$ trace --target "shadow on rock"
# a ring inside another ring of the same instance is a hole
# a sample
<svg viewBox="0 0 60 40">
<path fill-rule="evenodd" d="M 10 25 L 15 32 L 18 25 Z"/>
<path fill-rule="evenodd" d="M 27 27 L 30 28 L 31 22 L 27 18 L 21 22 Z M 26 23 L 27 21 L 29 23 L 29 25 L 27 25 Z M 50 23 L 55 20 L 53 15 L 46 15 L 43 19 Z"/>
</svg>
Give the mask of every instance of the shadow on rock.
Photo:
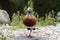
<svg viewBox="0 0 60 40">
<path fill-rule="evenodd" d="M 39 37 L 32 37 L 32 38 L 25 36 L 21 36 L 17 37 L 10 40 L 57 40 L 53 38 L 49 38 Z"/>
</svg>

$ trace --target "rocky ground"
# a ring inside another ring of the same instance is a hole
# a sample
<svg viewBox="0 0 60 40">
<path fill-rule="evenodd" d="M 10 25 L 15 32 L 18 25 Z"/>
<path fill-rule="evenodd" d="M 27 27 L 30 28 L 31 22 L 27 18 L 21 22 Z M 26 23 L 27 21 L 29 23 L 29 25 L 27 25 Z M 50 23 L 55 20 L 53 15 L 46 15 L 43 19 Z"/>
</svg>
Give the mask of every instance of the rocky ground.
<svg viewBox="0 0 60 40">
<path fill-rule="evenodd" d="M 3 35 L 4 36 L 8 39 L 5 40 L 60 40 L 60 25 L 59 22 L 56 26 L 50 25 L 51 26 L 42 27 L 32 31 L 31 36 L 32 34 L 32 38 L 27 37 L 29 33 L 29 30 L 25 29 L 12 30 L 8 29 L 0 30 L 0 37 Z"/>
</svg>

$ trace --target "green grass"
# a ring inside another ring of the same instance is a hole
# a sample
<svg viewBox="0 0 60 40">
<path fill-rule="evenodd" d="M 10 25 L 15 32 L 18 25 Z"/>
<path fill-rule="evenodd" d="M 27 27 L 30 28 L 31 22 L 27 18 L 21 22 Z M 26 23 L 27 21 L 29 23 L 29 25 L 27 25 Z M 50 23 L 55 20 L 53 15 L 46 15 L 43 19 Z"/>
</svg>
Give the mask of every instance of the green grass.
<svg viewBox="0 0 60 40">
<path fill-rule="evenodd" d="M 24 25 L 23 24 L 19 24 L 21 25 L 14 26 L 11 28 L 10 29 L 14 30 L 23 29 L 24 27 Z"/>
<path fill-rule="evenodd" d="M 0 37 L 0 40 L 6 40 L 6 37 Z"/>
</svg>

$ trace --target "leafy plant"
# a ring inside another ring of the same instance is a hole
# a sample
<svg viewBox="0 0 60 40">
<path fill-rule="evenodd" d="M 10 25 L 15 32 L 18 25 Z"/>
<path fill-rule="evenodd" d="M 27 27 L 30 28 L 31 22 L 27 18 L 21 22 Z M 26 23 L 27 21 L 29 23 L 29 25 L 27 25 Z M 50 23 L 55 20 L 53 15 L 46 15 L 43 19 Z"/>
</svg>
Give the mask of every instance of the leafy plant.
<svg viewBox="0 0 60 40">
<path fill-rule="evenodd" d="M 54 15 L 55 13 L 53 9 L 52 11 L 51 11 L 47 14 L 45 16 L 45 20 L 44 17 L 40 18 L 39 23 L 40 25 L 38 26 L 42 26 L 51 25 L 56 25 L 58 23 L 55 18 Z"/>
<path fill-rule="evenodd" d="M 12 17 L 12 20 L 11 25 L 14 26 L 18 25 L 20 21 L 19 20 L 19 13 L 16 14 L 15 12 Z"/>
</svg>

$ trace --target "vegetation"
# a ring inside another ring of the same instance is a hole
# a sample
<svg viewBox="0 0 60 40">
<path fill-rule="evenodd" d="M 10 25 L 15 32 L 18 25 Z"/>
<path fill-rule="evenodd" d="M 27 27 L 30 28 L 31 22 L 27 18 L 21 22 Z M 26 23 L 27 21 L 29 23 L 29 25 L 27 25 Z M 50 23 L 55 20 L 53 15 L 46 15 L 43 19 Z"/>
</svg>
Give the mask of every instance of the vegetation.
<svg viewBox="0 0 60 40">
<path fill-rule="evenodd" d="M 18 10 L 16 14 L 14 13 L 12 17 L 12 20 L 11 25 L 14 26 L 10 29 L 16 30 L 14 29 L 24 28 L 23 21 L 23 14 L 21 14 Z"/>
<path fill-rule="evenodd" d="M 6 37 L 2 36 L 1 38 L 0 36 L 0 40 L 6 40 Z"/>
<path fill-rule="evenodd" d="M 33 15 L 35 15 L 37 19 L 38 23 L 39 28 L 40 27 L 43 26 L 52 25 L 56 25 L 58 23 L 56 19 L 55 18 L 54 13 L 55 15 L 55 11 L 53 10 L 48 13 L 45 13 L 45 17 L 39 17 L 38 13 L 34 11 L 33 10 Z M 12 27 L 13 30 L 21 28 L 24 28 L 23 20 L 24 14 L 20 13 L 20 11 L 17 11 L 17 13 L 13 13 L 11 25 L 15 27 Z M 34 10 L 33 5 L 33 4 L 32 0 L 29 0 L 28 2 L 28 6 L 25 6 L 24 8 L 24 12 L 26 16 L 27 10 L 28 7 L 32 7 Z"/>
<path fill-rule="evenodd" d="M 46 14 L 44 19 L 44 17 L 43 17 L 39 19 L 39 26 L 44 26 L 51 25 L 55 25 L 59 22 L 55 19 L 54 14 L 55 13 L 54 10 L 53 10 L 48 13 L 50 14 Z"/>
</svg>

